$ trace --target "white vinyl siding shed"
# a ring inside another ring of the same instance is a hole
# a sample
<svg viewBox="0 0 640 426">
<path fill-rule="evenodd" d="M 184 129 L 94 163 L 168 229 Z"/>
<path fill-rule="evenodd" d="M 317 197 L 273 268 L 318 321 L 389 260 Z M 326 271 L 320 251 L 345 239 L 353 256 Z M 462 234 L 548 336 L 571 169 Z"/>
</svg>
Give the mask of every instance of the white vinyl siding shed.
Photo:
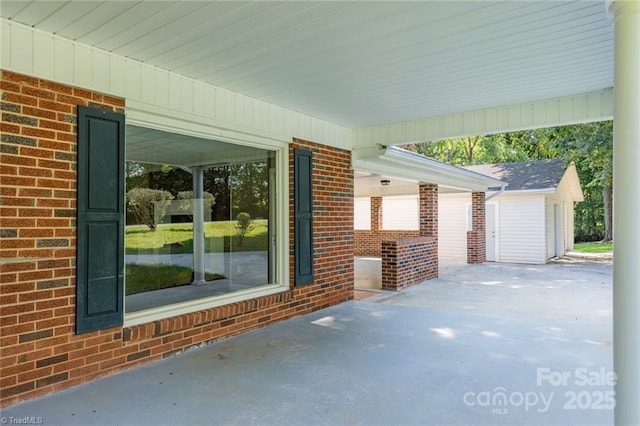
<svg viewBox="0 0 640 426">
<path fill-rule="evenodd" d="M 582 200 L 582 193 L 574 164 L 566 166 L 558 160 L 541 160 L 524 163 L 507 163 L 503 165 L 488 165 L 474 166 L 480 172 L 494 173 L 504 170 L 509 171 L 503 176 L 514 184 L 501 193 L 489 192 L 487 204 L 487 244 L 495 243 L 495 251 L 487 250 L 487 261 L 512 263 L 541 264 L 556 256 L 560 256 L 573 248 L 574 236 L 574 203 Z M 438 248 L 441 259 L 460 260 L 466 259 L 466 232 L 468 228 L 468 212 L 471 198 L 469 193 L 441 193 L 438 200 L 439 220 L 439 235 Z M 495 219 L 495 229 L 491 228 L 492 218 Z M 488 257 L 490 252 L 495 253 L 495 258 Z M 490 213 L 495 211 L 495 216 L 489 218 Z"/>
<path fill-rule="evenodd" d="M 525 263 L 532 263 L 537 264 L 545 262 L 545 203 L 543 195 L 503 195 L 498 202 L 499 208 L 498 218 L 499 250 L 499 256 L 496 260 L 502 262 Z"/>
</svg>

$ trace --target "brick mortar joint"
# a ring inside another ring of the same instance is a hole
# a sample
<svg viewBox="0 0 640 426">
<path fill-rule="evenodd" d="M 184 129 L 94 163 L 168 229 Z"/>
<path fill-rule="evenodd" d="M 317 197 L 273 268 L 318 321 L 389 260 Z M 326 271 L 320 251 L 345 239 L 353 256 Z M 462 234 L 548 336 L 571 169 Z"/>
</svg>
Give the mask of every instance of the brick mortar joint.
<svg viewBox="0 0 640 426">
<path fill-rule="evenodd" d="M 128 345 L 142 342 L 185 331 L 217 322 L 224 321 L 252 314 L 262 309 L 270 308 L 277 304 L 285 304 L 294 300 L 294 295 L 292 290 L 289 290 L 273 295 L 264 296 L 257 298 L 193 312 L 181 315 L 177 317 L 171 317 L 153 321 L 133 326 L 123 327 L 122 339 L 123 343 Z M 221 310 L 232 309 L 237 308 L 236 314 L 220 315 L 216 314 Z M 202 321 L 200 319 L 202 315 L 210 316 L 209 319 Z M 268 300 L 271 298 L 275 300 Z"/>
</svg>

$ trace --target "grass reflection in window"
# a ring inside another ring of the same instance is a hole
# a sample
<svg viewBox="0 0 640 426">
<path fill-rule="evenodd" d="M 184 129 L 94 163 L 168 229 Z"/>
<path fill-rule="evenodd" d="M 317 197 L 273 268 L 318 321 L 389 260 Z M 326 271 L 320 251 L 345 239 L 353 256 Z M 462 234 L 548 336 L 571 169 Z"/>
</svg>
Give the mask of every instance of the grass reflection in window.
<svg viewBox="0 0 640 426">
<path fill-rule="evenodd" d="M 144 225 L 133 226 L 127 227 L 125 235 L 125 250 L 128 255 L 190 255 L 193 251 L 193 236 L 191 223 L 184 224 L 161 224 L 157 226 L 155 231 Z M 236 221 L 220 221 L 205 224 L 205 252 L 210 253 L 259 251 L 266 249 L 268 237 L 267 219 L 252 220 L 252 226 L 242 238 L 238 234 Z M 126 295 L 191 284 L 193 271 L 191 267 L 168 264 L 127 264 L 126 273 Z M 226 276 L 216 273 L 206 273 L 206 281 L 212 281 Z"/>
<path fill-rule="evenodd" d="M 125 236 L 125 311 L 129 313 L 239 292 L 274 284 L 277 276 L 276 247 L 276 220 L 275 195 L 276 169 L 275 151 L 128 125 L 126 129 L 126 179 L 125 198 L 127 209 Z"/>
</svg>

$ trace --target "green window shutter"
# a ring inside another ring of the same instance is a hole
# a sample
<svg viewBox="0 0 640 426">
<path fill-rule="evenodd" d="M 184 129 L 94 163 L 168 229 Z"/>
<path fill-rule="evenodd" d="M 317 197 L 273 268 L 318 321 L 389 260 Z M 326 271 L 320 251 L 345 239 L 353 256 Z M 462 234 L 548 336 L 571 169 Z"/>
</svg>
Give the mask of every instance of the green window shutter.
<svg viewBox="0 0 640 426">
<path fill-rule="evenodd" d="M 312 283 L 314 281 L 313 262 L 313 203 L 312 180 L 312 154 L 310 150 L 294 149 L 294 209 L 295 231 L 294 243 L 295 263 L 295 285 L 298 286 Z"/>
<path fill-rule="evenodd" d="M 122 325 L 123 321 L 124 261 L 124 174 L 124 115 L 86 107 L 78 106 L 77 140 L 78 144 L 77 215 L 77 274 L 76 297 L 76 334 Z"/>
</svg>

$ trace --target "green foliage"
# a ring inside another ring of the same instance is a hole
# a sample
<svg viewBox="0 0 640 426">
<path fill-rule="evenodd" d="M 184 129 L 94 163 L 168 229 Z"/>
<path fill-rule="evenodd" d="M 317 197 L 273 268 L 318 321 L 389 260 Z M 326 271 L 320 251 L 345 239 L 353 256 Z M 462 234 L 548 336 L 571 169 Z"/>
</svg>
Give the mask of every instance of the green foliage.
<svg viewBox="0 0 640 426">
<path fill-rule="evenodd" d="M 217 205 L 213 210 L 213 215 L 212 219 L 220 221 L 234 219 L 234 212 L 247 212 L 254 217 L 268 217 L 269 185 L 269 170 L 267 161 L 258 161 L 256 162 L 216 166 L 204 171 L 204 188 L 213 194 Z"/>
<path fill-rule="evenodd" d="M 269 183 L 269 171 L 267 162 L 262 162 L 245 163 L 232 165 L 230 169 L 230 190 L 232 195 L 231 212 L 247 212 L 253 217 L 268 217 Z"/>
<path fill-rule="evenodd" d="M 583 189 L 584 201 L 576 206 L 575 225 L 576 235 L 576 241 L 595 241 L 600 240 L 609 241 L 613 238 L 612 219 L 613 175 L 613 121 L 605 121 L 557 128 L 557 137 L 556 142 L 564 157 L 575 163 Z"/>
<path fill-rule="evenodd" d="M 184 201 L 189 201 L 189 202 L 193 200 L 193 191 L 189 190 L 190 191 L 181 191 L 177 193 L 176 199 Z M 203 200 L 208 201 L 209 201 L 212 206 L 215 202 L 215 197 L 210 192 L 204 191 L 203 194 Z"/>
<path fill-rule="evenodd" d="M 192 175 L 187 171 L 167 165 L 162 165 L 147 163 L 126 161 L 126 187 L 128 191 L 134 188 L 147 188 L 163 190 L 170 192 L 174 197 L 178 192 L 188 190 L 192 188 Z"/>
<path fill-rule="evenodd" d="M 173 196 L 168 191 L 158 190 L 147 188 L 133 188 L 127 192 L 126 197 L 127 210 L 133 214 L 138 223 L 147 225 L 153 232 L 156 228 L 157 224 L 155 219 L 163 217 L 168 205 L 168 201 L 172 200 Z"/>
<path fill-rule="evenodd" d="M 179 204 L 178 208 L 182 211 L 187 212 L 191 212 L 193 208 L 193 191 L 181 191 L 177 193 L 176 199 L 179 200 Z M 215 197 L 210 192 L 204 191 L 203 194 L 203 202 L 205 211 L 211 208 L 215 203 Z M 187 216 L 193 221 L 193 215 L 191 214 Z"/>
<path fill-rule="evenodd" d="M 611 210 L 613 191 L 612 185 L 613 167 L 613 126 L 611 121 L 601 122 L 490 135 L 429 142 L 405 146 L 405 148 L 457 166 L 500 163 L 547 159 L 560 157 L 575 164 L 583 190 L 584 202 L 577 204 L 575 211 L 575 240 L 580 241 L 612 240 L 612 219 Z"/>
<path fill-rule="evenodd" d="M 254 227 L 253 221 L 249 213 L 241 212 L 236 216 L 236 222 L 235 226 L 236 230 L 237 243 L 239 247 L 242 247 L 243 242 L 245 237 L 249 231 L 251 231 Z"/>
<path fill-rule="evenodd" d="M 205 194 L 205 200 L 209 198 L 209 193 L 216 203 L 212 210 L 212 220 L 230 220 L 234 218 L 236 211 L 248 212 L 252 217 L 263 218 L 268 217 L 269 187 L 269 162 L 266 158 L 269 154 L 265 153 L 265 159 L 253 162 L 212 166 L 204 170 L 203 179 Z M 127 161 L 126 166 L 126 187 L 128 192 L 134 188 L 148 188 L 167 191 L 179 200 L 179 193 L 191 193 L 193 185 L 192 174 L 185 170 L 171 166 Z"/>
<path fill-rule="evenodd" d="M 457 139 L 450 139 L 405 146 L 405 148 L 453 165 L 460 166 L 512 162 L 554 158 L 558 156 L 558 150 L 555 146 L 551 137 L 553 133 L 546 129 L 525 131 L 474 137 L 465 137 Z"/>
</svg>

